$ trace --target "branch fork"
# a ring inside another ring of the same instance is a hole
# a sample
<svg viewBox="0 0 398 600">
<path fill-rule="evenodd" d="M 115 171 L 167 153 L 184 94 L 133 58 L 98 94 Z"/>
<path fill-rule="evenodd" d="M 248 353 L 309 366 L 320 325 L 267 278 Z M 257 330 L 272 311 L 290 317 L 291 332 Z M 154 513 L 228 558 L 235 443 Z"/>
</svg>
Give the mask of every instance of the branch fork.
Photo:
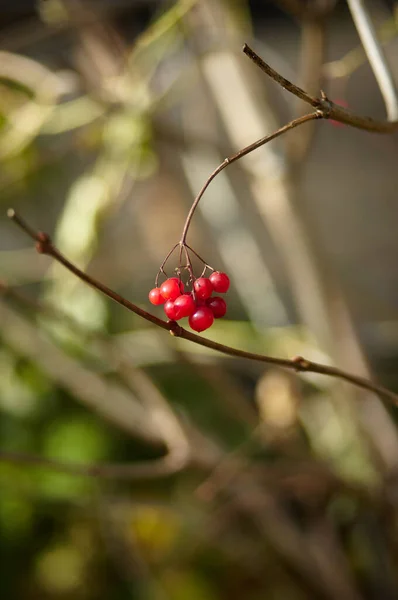
<svg viewBox="0 0 398 600">
<path fill-rule="evenodd" d="M 275 81 L 282 87 L 314 108 L 317 112 L 319 116 L 318 118 L 331 119 L 353 127 L 371 132 L 380 133 L 391 133 L 398 130 L 398 120 L 392 121 L 380 121 L 367 117 L 360 116 L 334 103 L 326 97 L 325 93 L 321 91 L 321 97 L 317 98 L 309 94 L 303 89 L 286 79 L 271 67 L 261 58 L 245 43 L 242 50 L 254 63 L 261 70 Z"/>
</svg>

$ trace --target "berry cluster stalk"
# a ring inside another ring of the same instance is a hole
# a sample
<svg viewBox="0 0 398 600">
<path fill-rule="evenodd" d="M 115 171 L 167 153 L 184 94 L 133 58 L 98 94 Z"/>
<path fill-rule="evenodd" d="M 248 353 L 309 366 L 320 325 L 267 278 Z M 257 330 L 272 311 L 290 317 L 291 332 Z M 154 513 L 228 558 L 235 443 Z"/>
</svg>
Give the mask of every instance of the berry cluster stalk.
<svg viewBox="0 0 398 600">
<path fill-rule="evenodd" d="M 200 201 L 208 187 L 218 174 L 228 166 L 269 142 L 290 130 L 303 124 L 316 119 L 322 118 L 322 114 L 317 111 L 317 112 L 310 113 L 291 121 L 276 131 L 271 134 L 261 138 L 242 149 L 238 152 L 228 157 L 214 170 L 206 181 L 195 199 L 187 216 L 184 226 L 179 244 L 182 248 L 186 246 L 186 240 L 189 228 L 195 211 Z"/>
</svg>

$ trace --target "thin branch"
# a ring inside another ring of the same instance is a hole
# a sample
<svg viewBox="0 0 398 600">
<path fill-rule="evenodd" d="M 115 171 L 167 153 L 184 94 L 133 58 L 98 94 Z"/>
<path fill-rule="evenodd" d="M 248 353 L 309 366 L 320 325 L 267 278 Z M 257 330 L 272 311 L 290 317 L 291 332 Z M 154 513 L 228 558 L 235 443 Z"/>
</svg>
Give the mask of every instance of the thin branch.
<svg viewBox="0 0 398 600">
<path fill-rule="evenodd" d="M 385 103 L 388 119 L 391 121 L 398 119 L 398 99 L 396 87 L 383 50 L 377 36 L 377 33 L 367 10 L 363 0 L 347 0 L 348 5 L 355 25 L 365 51 L 382 95 Z"/>
<path fill-rule="evenodd" d="M 270 66 L 245 43 L 243 47 L 243 52 L 265 73 L 277 82 L 282 87 L 294 95 L 315 108 L 320 108 L 319 99 L 311 95 L 282 76 Z"/>
<path fill-rule="evenodd" d="M 346 109 L 334 103 L 323 94 L 321 98 L 316 98 L 310 95 L 299 87 L 283 77 L 258 56 L 246 43 L 243 48 L 243 52 L 265 73 L 285 89 L 316 109 L 320 118 L 334 120 L 356 128 L 376 133 L 391 133 L 398 130 L 398 120 L 394 121 L 379 121 L 368 117 L 364 117 L 357 115 Z"/>
<path fill-rule="evenodd" d="M 271 364 L 298 372 L 316 373 L 325 375 L 346 381 L 360 388 L 368 390 L 377 394 L 398 406 L 398 395 L 391 391 L 365 378 L 354 375 L 337 368 L 310 361 L 300 357 L 296 357 L 290 360 L 266 355 L 248 352 L 213 341 L 187 331 L 174 321 L 164 321 L 145 311 L 113 291 L 100 282 L 83 272 L 70 262 L 54 247 L 48 234 L 41 232 L 35 232 L 14 210 L 10 209 L 7 216 L 17 223 L 36 243 L 36 248 L 39 253 L 50 255 L 78 277 L 119 304 L 150 322 L 168 331 L 173 335 L 190 341 L 202 346 L 218 351 L 227 355 L 258 361 L 267 364 Z"/>
<path fill-rule="evenodd" d="M 191 221 L 197 206 L 212 180 L 223 170 L 229 165 L 245 156 L 269 142 L 287 132 L 303 124 L 323 117 L 319 112 L 312 112 L 314 113 L 307 114 L 292 121 L 282 127 L 275 132 L 260 139 L 244 148 L 238 152 L 227 158 L 216 168 L 206 181 L 193 203 L 186 219 L 181 238 L 180 245 L 186 245 L 186 238 Z"/>
<path fill-rule="evenodd" d="M 98 281 L 94 281 L 90 276 L 79 269 L 65 258 L 52 243 L 48 235 L 42 232 L 35 232 L 13 209 L 9 209 L 7 213 L 8 217 L 16 222 L 36 243 L 36 249 L 39 253 L 51 256 L 79 278 L 88 284 L 94 287 L 119 304 L 143 318 L 164 329 L 171 330 L 167 323 L 130 302 Z"/>
</svg>

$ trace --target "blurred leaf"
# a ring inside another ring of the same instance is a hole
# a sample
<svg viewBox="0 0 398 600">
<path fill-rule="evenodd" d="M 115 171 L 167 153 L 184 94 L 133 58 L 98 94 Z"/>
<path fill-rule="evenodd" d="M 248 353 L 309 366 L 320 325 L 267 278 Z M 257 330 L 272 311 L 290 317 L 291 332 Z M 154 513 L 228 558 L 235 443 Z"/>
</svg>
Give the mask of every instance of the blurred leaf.
<svg viewBox="0 0 398 600">
<path fill-rule="evenodd" d="M 67 459 L 81 461 L 99 460 L 107 454 L 107 439 L 105 435 L 101 430 L 101 425 L 96 423 L 93 418 L 62 418 L 49 424 L 44 443 L 44 452 L 47 456 L 62 459 Z"/>
<path fill-rule="evenodd" d="M 2 488 L 0 496 L 0 529 L 2 538 L 15 541 L 15 538 L 25 538 L 29 535 L 29 531 L 32 525 L 34 508 L 31 501 L 19 493 L 14 492 L 10 489 Z"/>
<path fill-rule="evenodd" d="M 75 594 L 81 589 L 85 582 L 85 574 L 87 558 L 83 554 L 77 547 L 71 544 L 59 544 L 49 549 L 37 557 L 36 564 L 36 577 L 40 583 L 40 587 L 49 594 L 58 596 L 62 594 Z"/>
<path fill-rule="evenodd" d="M 41 133 L 55 135 L 85 126 L 91 123 L 102 116 L 106 109 L 94 100 L 87 96 L 84 96 L 72 101 L 66 102 L 57 106 L 50 117 L 41 129 Z"/>
<path fill-rule="evenodd" d="M 107 456 L 109 445 L 107 437 L 99 424 L 89 418 L 62 418 L 50 423 L 44 436 L 43 454 L 52 459 L 85 463 L 99 462 Z M 42 472 L 40 479 L 40 488 L 44 494 L 59 497 L 69 497 L 87 493 L 88 490 L 92 488 L 93 482 L 88 478 L 72 476 L 66 474 L 53 472 Z"/>
<path fill-rule="evenodd" d="M 167 41 L 166 45 L 170 44 L 170 34 L 172 37 L 172 30 L 177 25 L 187 12 L 189 12 L 195 5 L 198 0 L 179 0 L 167 11 L 160 15 L 140 37 L 138 41 L 133 48 L 130 58 L 132 65 L 139 60 L 140 54 L 149 49 L 158 42 L 161 44 L 160 51 L 154 58 L 159 60 L 159 55 L 163 56 L 165 48 L 161 45 Z"/>
<path fill-rule="evenodd" d="M 19 93 L 30 99 L 34 99 L 34 92 L 31 88 L 20 81 L 6 77 L 0 76 L 0 85 L 8 88 L 12 91 L 18 92 Z"/>
<path fill-rule="evenodd" d="M 132 513 L 130 521 L 136 540 L 145 557 L 151 562 L 157 562 L 168 557 L 176 543 L 181 529 L 180 519 L 176 513 L 163 507 L 148 504 L 133 507 Z"/>
</svg>

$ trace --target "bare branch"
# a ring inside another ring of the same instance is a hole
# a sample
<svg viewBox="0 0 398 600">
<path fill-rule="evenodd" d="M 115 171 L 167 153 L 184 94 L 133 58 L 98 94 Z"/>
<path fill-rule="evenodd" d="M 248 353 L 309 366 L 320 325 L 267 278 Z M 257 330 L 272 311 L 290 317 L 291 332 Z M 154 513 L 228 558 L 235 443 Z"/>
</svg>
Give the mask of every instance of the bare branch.
<svg viewBox="0 0 398 600">
<path fill-rule="evenodd" d="M 88 284 L 94 287 L 119 304 L 145 319 L 164 329 L 171 330 L 167 323 L 130 302 L 98 281 L 94 281 L 91 277 L 76 267 L 65 258 L 53 245 L 48 235 L 42 232 L 35 232 L 12 208 L 7 213 L 8 217 L 16 222 L 36 243 L 36 249 L 39 253 L 51 256 L 82 280 Z"/>
<path fill-rule="evenodd" d="M 243 48 L 243 52 L 265 73 L 285 89 L 310 105 L 317 110 L 319 114 L 319 118 L 327 119 L 331 119 L 359 129 L 377 133 L 391 133 L 398 130 L 398 120 L 392 121 L 378 121 L 368 117 L 359 116 L 344 108 L 334 103 L 323 94 L 321 98 L 316 98 L 310 95 L 299 87 L 283 77 L 258 56 L 246 43 Z"/>
<path fill-rule="evenodd" d="M 9 209 L 8 216 L 36 241 L 36 248 L 39 253 L 50 255 L 78 277 L 119 304 L 150 322 L 168 331 L 173 335 L 188 340 L 197 344 L 223 353 L 227 355 L 258 361 L 267 364 L 271 364 L 298 372 L 318 373 L 346 381 L 360 388 L 374 392 L 398 406 L 398 395 L 391 391 L 365 378 L 348 373 L 340 369 L 307 360 L 302 357 L 297 357 L 291 360 L 248 352 L 224 345 L 192 333 L 184 329 L 174 321 L 164 321 L 145 311 L 110 289 L 100 282 L 83 272 L 65 258 L 53 245 L 49 236 L 41 232 L 37 233 L 18 216 L 13 209 Z"/>
<path fill-rule="evenodd" d="M 243 51 L 258 67 L 275 81 L 282 87 L 315 108 L 320 108 L 321 106 L 318 98 L 312 96 L 305 91 L 288 80 L 281 75 L 271 67 L 245 43 L 243 47 Z"/>
<path fill-rule="evenodd" d="M 186 245 L 186 239 L 191 221 L 195 211 L 200 201 L 212 180 L 223 170 L 229 165 L 245 156 L 276 138 L 303 124 L 323 117 L 317 111 L 300 117 L 286 124 L 275 132 L 260 139 L 242 149 L 238 152 L 224 160 L 213 172 L 208 178 L 195 199 L 192 205 L 185 222 L 181 238 L 180 245 Z"/>
</svg>

